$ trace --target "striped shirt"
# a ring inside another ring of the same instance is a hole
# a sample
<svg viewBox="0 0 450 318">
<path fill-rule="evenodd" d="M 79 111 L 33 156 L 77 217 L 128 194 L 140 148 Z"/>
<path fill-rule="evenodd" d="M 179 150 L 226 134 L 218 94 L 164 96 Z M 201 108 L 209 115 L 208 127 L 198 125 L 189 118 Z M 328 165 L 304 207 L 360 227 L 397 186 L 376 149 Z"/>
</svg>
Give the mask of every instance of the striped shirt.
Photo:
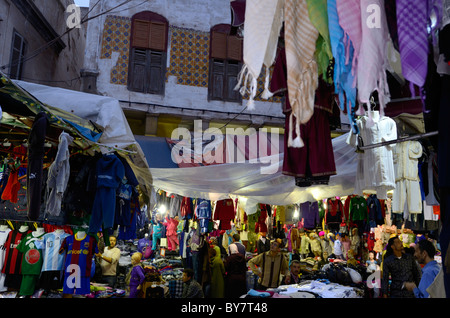
<svg viewBox="0 0 450 318">
<path fill-rule="evenodd" d="M 4 245 L 5 247 L 5 254 L 4 265 L 2 271 L 3 274 L 21 274 L 21 266 L 23 254 L 16 248 L 20 243 L 23 238 L 32 231 L 23 232 L 15 231 L 11 231 L 8 236 L 7 240 Z"/>
<path fill-rule="evenodd" d="M 63 231 L 62 232 L 54 231 L 44 235 L 44 256 L 43 261 L 42 272 L 47 271 L 53 271 L 62 270 L 64 262 L 65 255 L 59 253 L 62 243 L 66 237 L 71 235 Z"/>
<path fill-rule="evenodd" d="M 260 284 L 267 288 L 274 288 L 278 287 L 280 280 L 280 275 L 284 275 L 288 269 L 288 262 L 286 258 L 283 253 L 278 253 L 274 258 L 271 254 L 271 251 L 269 251 L 258 255 L 249 260 L 248 265 L 255 274 L 259 266 L 261 269 L 262 276 L 260 280 Z"/>
<path fill-rule="evenodd" d="M 80 239 L 76 238 L 77 234 L 66 237 L 63 242 L 60 251 L 65 250 L 66 252 L 65 266 L 66 270 L 74 267 L 69 265 L 74 265 L 79 266 L 81 271 L 79 276 L 87 277 L 91 277 L 91 270 L 93 255 L 98 252 L 97 245 L 96 241 L 94 237 L 89 235 L 85 235 L 85 237 Z M 71 274 L 67 270 L 66 275 Z"/>
</svg>

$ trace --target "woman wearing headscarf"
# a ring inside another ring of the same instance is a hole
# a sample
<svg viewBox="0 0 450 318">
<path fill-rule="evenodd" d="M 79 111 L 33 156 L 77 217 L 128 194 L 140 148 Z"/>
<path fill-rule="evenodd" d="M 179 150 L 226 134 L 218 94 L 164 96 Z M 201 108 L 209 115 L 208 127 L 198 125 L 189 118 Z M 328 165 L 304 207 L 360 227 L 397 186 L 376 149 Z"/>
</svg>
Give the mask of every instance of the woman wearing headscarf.
<svg viewBox="0 0 450 318">
<path fill-rule="evenodd" d="M 225 271 L 225 298 L 238 298 L 243 295 L 247 293 L 246 278 L 247 266 L 245 258 L 242 254 L 238 252 L 238 248 L 234 243 L 229 246 L 230 251 L 230 255 L 226 258 L 224 263 Z"/>
<path fill-rule="evenodd" d="M 225 271 L 224 264 L 222 260 L 220 255 L 215 248 L 210 248 L 209 252 L 210 258 L 211 273 L 211 277 L 210 298 L 224 298 L 225 283 L 224 280 Z"/>
</svg>

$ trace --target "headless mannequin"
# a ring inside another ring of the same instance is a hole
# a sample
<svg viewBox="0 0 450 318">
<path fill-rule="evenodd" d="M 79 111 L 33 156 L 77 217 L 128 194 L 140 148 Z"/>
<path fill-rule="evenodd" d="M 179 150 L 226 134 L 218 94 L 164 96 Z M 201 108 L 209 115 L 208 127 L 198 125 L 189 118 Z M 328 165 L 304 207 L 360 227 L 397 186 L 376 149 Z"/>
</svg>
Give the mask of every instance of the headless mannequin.
<svg viewBox="0 0 450 318">
<path fill-rule="evenodd" d="M 20 225 L 19 232 L 23 233 L 28 231 L 29 227 L 25 225 L 22 225 L 21 227 Z"/>
<path fill-rule="evenodd" d="M 78 240 L 81 240 L 85 238 L 86 234 L 87 233 L 83 231 L 79 231 L 75 234 L 75 238 Z"/>
<path fill-rule="evenodd" d="M 7 225 L 0 225 L 0 231 L 5 231 L 9 228 L 8 227 Z"/>
<path fill-rule="evenodd" d="M 44 228 L 37 228 L 35 232 L 34 230 L 32 233 L 34 237 L 38 237 L 44 234 L 45 234 Z"/>
</svg>

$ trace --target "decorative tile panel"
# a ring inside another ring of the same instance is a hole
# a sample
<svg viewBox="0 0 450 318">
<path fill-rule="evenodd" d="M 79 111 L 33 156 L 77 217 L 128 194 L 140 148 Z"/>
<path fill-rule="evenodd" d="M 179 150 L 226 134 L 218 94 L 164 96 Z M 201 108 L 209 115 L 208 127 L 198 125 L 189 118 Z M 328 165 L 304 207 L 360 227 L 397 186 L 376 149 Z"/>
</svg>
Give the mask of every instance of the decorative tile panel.
<svg viewBox="0 0 450 318">
<path fill-rule="evenodd" d="M 169 26 L 169 31 L 170 49 L 168 53 L 169 64 L 166 70 L 166 82 L 169 76 L 176 76 L 176 84 L 208 88 L 209 67 L 209 53 L 210 33 L 173 26 Z M 127 85 L 131 30 L 131 18 L 119 16 L 110 15 L 106 17 L 102 34 L 101 59 L 111 59 L 113 51 L 119 53 L 118 61 L 112 68 L 110 72 L 110 84 Z M 265 70 L 264 68 L 258 80 L 258 90 L 256 100 L 267 101 L 259 98 L 264 88 L 264 80 Z M 281 98 L 275 97 L 268 100 L 279 102 Z M 244 100 L 249 98 L 245 95 Z"/>
</svg>

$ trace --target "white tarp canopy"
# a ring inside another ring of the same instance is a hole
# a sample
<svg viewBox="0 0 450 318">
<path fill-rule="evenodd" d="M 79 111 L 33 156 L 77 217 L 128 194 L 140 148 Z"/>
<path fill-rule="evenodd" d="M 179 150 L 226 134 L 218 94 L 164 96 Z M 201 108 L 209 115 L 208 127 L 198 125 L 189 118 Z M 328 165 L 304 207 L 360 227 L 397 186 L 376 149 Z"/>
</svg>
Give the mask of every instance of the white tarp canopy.
<svg viewBox="0 0 450 318">
<path fill-rule="evenodd" d="M 334 196 L 345 196 L 353 193 L 357 164 L 357 157 L 354 149 L 346 143 L 346 134 L 332 140 L 336 166 L 337 174 L 331 177 L 328 185 L 318 185 L 307 187 L 300 187 L 296 186 L 294 177 L 283 175 L 281 169 L 283 162 L 283 153 L 274 156 L 278 157 L 265 160 L 259 160 L 260 163 L 227 163 L 207 166 L 180 168 L 150 168 L 154 186 L 167 192 L 189 197 L 216 200 L 224 199 L 233 196 L 247 198 L 247 206 L 246 213 L 250 212 L 251 206 L 257 203 L 262 203 L 276 205 L 287 205 L 309 201 L 318 200 Z M 271 174 L 261 173 L 261 168 L 268 168 L 269 163 L 277 166 L 276 172 Z M 269 162 L 265 164 L 260 162 Z"/>
</svg>

